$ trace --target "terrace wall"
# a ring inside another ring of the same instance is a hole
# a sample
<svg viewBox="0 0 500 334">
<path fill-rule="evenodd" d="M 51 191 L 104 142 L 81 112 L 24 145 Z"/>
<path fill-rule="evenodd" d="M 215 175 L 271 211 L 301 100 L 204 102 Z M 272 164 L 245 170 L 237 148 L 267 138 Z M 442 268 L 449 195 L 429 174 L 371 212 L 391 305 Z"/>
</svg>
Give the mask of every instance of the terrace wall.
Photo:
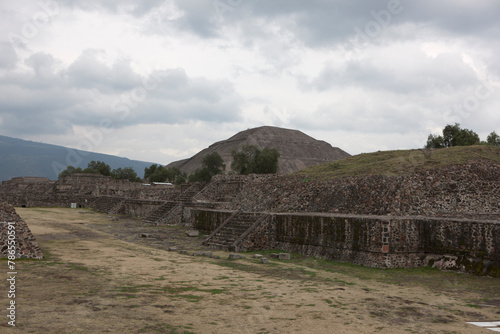
<svg viewBox="0 0 500 334">
<path fill-rule="evenodd" d="M 500 225 L 498 221 L 426 217 L 408 217 L 303 213 L 275 213 L 244 240 L 242 250 L 278 249 L 286 251 L 363 265 L 370 267 L 391 268 L 410 268 L 422 266 L 430 266 L 442 269 L 456 270 L 500 277 Z M 204 210 L 193 210 L 193 225 L 206 233 L 210 232 L 231 215 L 232 211 Z"/>
</svg>

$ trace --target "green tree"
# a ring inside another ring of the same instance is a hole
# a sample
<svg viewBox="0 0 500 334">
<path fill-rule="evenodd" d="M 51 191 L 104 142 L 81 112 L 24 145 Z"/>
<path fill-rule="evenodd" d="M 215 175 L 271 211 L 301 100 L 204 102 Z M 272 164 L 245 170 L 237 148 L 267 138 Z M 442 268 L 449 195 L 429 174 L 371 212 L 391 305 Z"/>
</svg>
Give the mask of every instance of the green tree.
<svg viewBox="0 0 500 334">
<path fill-rule="evenodd" d="M 256 158 L 260 152 L 259 148 L 254 145 L 244 145 L 239 151 L 233 150 L 232 153 L 232 157 L 233 159 L 231 165 L 231 169 L 242 175 L 246 175 L 254 172 L 255 166 Z"/>
<path fill-rule="evenodd" d="M 182 173 L 177 167 L 171 168 L 167 168 L 163 166 L 159 166 L 155 164 L 145 169 L 145 177 L 151 182 L 171 182 L 176 184 L 180 184 L 186 182 L 187 178 L 186 173 Z"/>
<path fill-rule="evenodd" d="M 188 178 L 188 182 L 209 182 L 215 175 L 223 173 L 225 169 L 225 165 L 223 159 L 218 152 L 214 152 L 207 155 L 203 158 L 202 163 L 202 168 L 197 170 L 192 174 Z"/>
<path fill-rule="evenodd" d="M 443 136 L 429 135 L 425 148 L 437 148 L 446 147 L 461 146 L 478 145 L 481 143 L 478 134 L 471 130 L 467 129 L 461 129 L 460 124 L 456 123 L 453 125 L 447 125 L 443 130 Z"/>
<path fill-rule="evenodd" d="M 188 182 L 208 182 L 210 181 L 212 177 L 208 169 L 207 168 L 203 168 L 197 170 L 193 173 L 189 175 L 188 180 Z"/>
<path fill-rule="evenodd" d="M 445 147 L 474 145 L 480 144 L 480 140 L 478 134 L 468 129 L 461 129 L 460 124 L 456 123 L 453 125 L 447 125 L 443 130 L 443 137 Z"/>
<path fill-rule="evenodd" d="M 245 145 L 238 151 L 233 150 L 232 154 L 233 160 L 230 168 L 239 174 L 245 175 L 253 173 L 261 174 L 276 173 L 278 169 L 278 161 L 280 154 L 277 149 L 265 148 L 261 151 L 256 145 Z"/>
<path fill-rule="evenodd" d="M 444 140 L 442 136 L 439 136 L 431 134 L 428 137 L 426 146 L 424 147 L 427 148 L 443 148 L 444 146 Z"/>
<path fill-rule="evenodd" d="M 206 169 L 211 176 L 212 177 L 218 174 L 220 174 L 224 172 L 225 168 L 224 160 L 223 159 L 218 152 L 214 152 L 212 153 L 207 155 L 203 158 L 202 163 L 203 168 Z"/>
<path fill-rule="evenodd" d="M 149 167 L 146 167 L 144 173 L 144 178 L 147 179 L 153 174 L 154 174 L 156 170 L 160 167 L 163 167 L 156 164 L 154 164 Z"/>
<path fill-rule="evenodd" d="M 500 137 L 494 130 L 492 133 L 491 132 L 487 138 L 487 144 L 490 145 L 496 146 L 500 146 Z"/>
<path fill-rule="evenodd" d="M 106 176 L 111 176 L 111 167 L 107 164 L 101 161 L 91 161 L 88 165 L 88 167 L 82 172 L 86 173 L 90 173 L 99 174 Z"/>
<path fill-rule="evenodd" d="M 81 168 L 80 167 L 76 168 L 73 166 L 69 166 L 65 169 L 67 170 L 62 171 L 58 176 L 58 178 L 61 178 L 67 176 L 72 175 L 76 173 L 81 173 L 83 172 Z"/>
<path fill-rule="evenodd" d="M 254 173 L 261 174 L 270 174 L 277 173 L 278 167 L 278 161 L 280 154 L 277 149 L 264 148 L 255 158 L 255 162 L 254 167 L 255 168 Z"/>
<path fill-rule="evenodd" d="M 115 179 L 126 179 L 132 182 L 141 182 L 141 180 L 137 175 L 135 171 L 132 167 L 124 167 L 126 168 L 122 168 L 114 169 L 112 172 L 112 177 Z"/>
</svg>

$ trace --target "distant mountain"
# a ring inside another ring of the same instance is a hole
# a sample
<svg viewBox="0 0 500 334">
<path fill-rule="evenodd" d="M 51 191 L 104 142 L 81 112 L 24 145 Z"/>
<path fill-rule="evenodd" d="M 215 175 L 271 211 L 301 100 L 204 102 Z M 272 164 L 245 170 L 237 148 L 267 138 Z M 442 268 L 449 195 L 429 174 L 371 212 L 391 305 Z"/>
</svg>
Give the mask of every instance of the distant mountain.
<svg viewBox="0 0 500 334">
<path fill-rule="evenodd" d="M 41 177 L 46 177 L 52 180 L 56 180 L 60 171 L 70 165 L 83 168 L 87 167 L 88 163 L 93 160 L 106 162 L 112 169 L 128 167 L 132 167 L 136 172 L 139 177 L 143 177 L 145 168 L 150 166 L 152 163 L 140 161 L 104 154 L 88 152 L 65 147 L 23 140 L 4 136 L 0 136 L 0 181 L 9 180 L 14 177 L 32 176 Z"/>
<path fill-rule="evenodd" d="M 324 141 L 317 140 L 297 130 L 287 129 L 269 126 L 264 126 L 256 128 L 250 129 L 240 132 L 226 140 L 215 143 L 195 155 L 189 159 L 182 160 L 171 163 L 167 167 L 176 167 L 189 174 L 202 167 L 202 161 L 205 156 L 214 152 L 219 153 L 223 159 L 226 166 L 226 171 L 230 170 L 232 158 L 231 152 L 240 148 L 245 145 L 255 145 L 261 149 L 266 148 L 276 148 L 280 153 L 280 157 L 278 163 L 278 173 L 287 174 L 303 169 L 307 167 L 334 161 L 351 156 L 339 148 L 335 147 Z"/>
</svg>

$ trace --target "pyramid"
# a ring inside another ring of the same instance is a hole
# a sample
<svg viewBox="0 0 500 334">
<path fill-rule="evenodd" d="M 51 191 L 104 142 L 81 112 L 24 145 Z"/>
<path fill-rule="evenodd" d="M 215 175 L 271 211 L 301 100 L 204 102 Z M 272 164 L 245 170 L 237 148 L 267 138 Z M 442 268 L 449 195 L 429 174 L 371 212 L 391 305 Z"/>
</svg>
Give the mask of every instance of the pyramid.
<svg viewBox="0 0 500 334">
<path fill-rule="evenodd" d="M 324 141 L 317 140 L 309 136 L 298 130 L 280 128 L 269 126 L 263 126 L 250 129 L 240 132 L 226 140 L 217 142 L 188 159 L 177 161 L 167 165 L 167 168 L 177 167 L 183 172 L 190 174 L 198 169 L 202 168 L 202 161 L 205 156 L 214 152 L 219 153 L 223 159 L 226 166 L 226 171 L 230 171 L 233 150 L 238 150 L 245 145 L 255 145 L 261 149 L 266 148 L 276 148 L 280 153 L 280 157 L 278 163 L 278 173 L 283 174 L 288 174 L 315 165 L 342 159 L 351 156 L 339 148 L 332 146 Z"/>
</svg>

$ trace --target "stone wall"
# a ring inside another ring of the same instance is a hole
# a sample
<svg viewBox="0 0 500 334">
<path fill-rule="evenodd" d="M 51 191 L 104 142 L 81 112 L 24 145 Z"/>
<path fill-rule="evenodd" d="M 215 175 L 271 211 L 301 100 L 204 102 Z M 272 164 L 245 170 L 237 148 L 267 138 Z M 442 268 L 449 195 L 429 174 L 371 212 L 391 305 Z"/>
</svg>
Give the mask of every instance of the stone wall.
<svg viewBox="0 0 500 334">
<path fill-rule="evenodd" d="M 445 269 L 456 270 L 500 277 L 500 222 L 496 221 L 426 217 L 406 217 L 309 213 L 293 214 L 272 214 L 243 241 L 242 250 L 280 249 L 284 251 L 301 253 L 301 254 L 364 265 L 370 267 L 391 268 L 429 266 Z M 193 211 L 194 226 L 208 234 L 212 231 L 234 212 L 228 211 L 206 210 Z"/>
<path fill-rule="evenodd" d="M 9 238 L 9 231 L 15 231 L 15 258 L 27 258 L 42 259 L 43 255 L 34 237 L 25 221 L 18 216 L 13 207 L 6 203 L 0 201 L 0 258 L 7 258 L 9 255 L 9 246 L 13 246 L 8 242 L 13 240 Z"/>
<path fill-rule="evenodd" d="M 346 177 L 323 181 L 312 180 L 302 176 L 287 176 L 261 181 L 244 182 L 241 190 L 230 203 L 225 203 L 221 208 L 233 210 L 281 212 L 317 212 L 390 215 L 416 215 L 437 216 L 450 215 L 466 217 L 472 215 L 495 215 L 500 219 L 500 165 L 477 163 L 463 166 L 453 166 L 427 171 L 419 171 L 409 175 L 395 177 L 377 175 L 358 177 Z"/>
<path fill-rule="evenodd" d="M 126 199 L 122 204 L 117 213 L 137 217 L 146 217 L 154 211 L 158 209 L 160 206 L 166 203 L 166 201 L 156 200 L 146 200 L 130 199 Z"/>
<path fill-rule="evenodd" d="M 281 179 L 280 175 L 274 174 L 261 175 L 253 174 L 244 176 L 242 175 L 221 175 L 221 174 L 213 177 L 212 181 L 198 194 L 192 199 L 196 201 L 207 202 L 224 202 L 224 203 L 233 201 L 240 193 L 246 185 L 257 186 L 267 182 L 275 182 Z"/>
<path fill-rule="evenodd" d="M 75 174 L 63 178 L 57 181 L 51 181 L 43 182 L 29 178 L 18 178 L 3 182 L 0 186 L 0 195 L 7 201 L 15 206 L 38 207 L 50 206 L 69 207 L 71 203 L 76 203 L 80 207 L 86 207 L 98 198 L 102 196 L 120 196 L 118 197 L 146 200 L 171 200 L 177 197 L 180 193 L 180 189 L 172 186 L 160 185 L 144 185 L 126 180 L 115 180 L 110 177 L 103 176 L 95 174 Z"/>
<path fill-rule="evenodd" d="M 191 210 L 192 226 L 204 234 L 209 234 L 213 231 L 226 220 L 235 212 L 233 211 L 222 211 L 216 210 L 196 209 Z"/>
</svg>

